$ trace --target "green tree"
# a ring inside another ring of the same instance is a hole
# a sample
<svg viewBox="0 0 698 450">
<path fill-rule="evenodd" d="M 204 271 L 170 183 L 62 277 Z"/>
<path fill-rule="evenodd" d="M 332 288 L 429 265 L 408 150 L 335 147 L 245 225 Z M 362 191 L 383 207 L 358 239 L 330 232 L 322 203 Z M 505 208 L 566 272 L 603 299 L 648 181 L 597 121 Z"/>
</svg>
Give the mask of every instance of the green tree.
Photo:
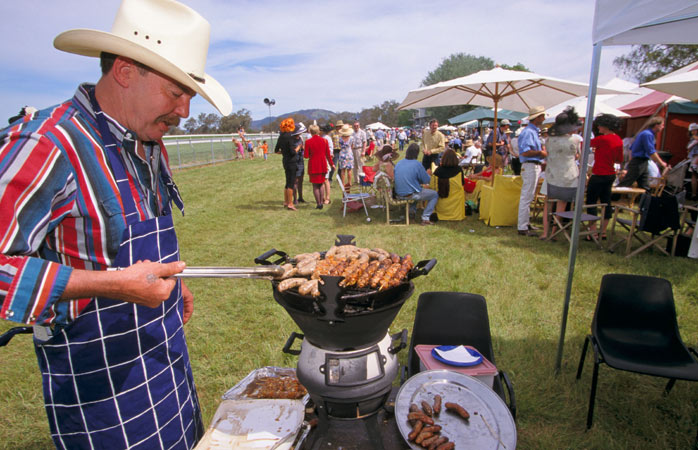
<svg viewBox="0 0 698 450">
<path fill-rule="evenodd" d="M 440 65 L 426 76 L 422 81 L 422 86 L 428 86 L 440 82 L 469 75 L 484 70 L 490 70 L 495 67 L 495 63 L 489 57 L 477 56 L 465 53 L 455 53 L 443 59 Z M 430 117 L 438 119 L 440 123 L 446 124 L 448 119 L 473 109 L 477 106 L 467 105 L 460 105 L 458 106 L 446 106 L 442 107 L 428 108 L 426 114 Z M 502 68 L 510 70 L 526 71 L 530 71 L 526 66 L 519 62 L 512 66 L 501 63 Z"/>
<path fill-rule="evenodd" d="M 633 45 L 629 53 L 615 58 L 613 63 L 618 72 L 626 75 L 640 83 L 653 80 L 676 70 L 686 65 L 698 60 L 698 45 L 666 45 L 655 44 L 651 45 Z"/>
<path fill-rule="evenodd" d="M 242 127 L 248 129 L 252 120 L 251 115 L 249 110 L 243 108 L 227 116 L 221 118 L 219 124 L 217 132 L 223 134 L 227 134 L 236 133 L 239 128 Z"/>
<path fill-rule="evenodd" d="M 201 134 L 211 134 L 217 132 L 220 119 L 220 116 L 214 113 L 200 113 L 197 118 L 197 121 L 199 125 L 196 130 L 196 133 Z"/>
<path fill-rule="evenodd" d="M 198 122 L 196 118 L 192 117 L 191 117 L 184 123 L 184 128 L 187 134 L 195 134 L 197 129 L 198 129 Z"/>
</svg>

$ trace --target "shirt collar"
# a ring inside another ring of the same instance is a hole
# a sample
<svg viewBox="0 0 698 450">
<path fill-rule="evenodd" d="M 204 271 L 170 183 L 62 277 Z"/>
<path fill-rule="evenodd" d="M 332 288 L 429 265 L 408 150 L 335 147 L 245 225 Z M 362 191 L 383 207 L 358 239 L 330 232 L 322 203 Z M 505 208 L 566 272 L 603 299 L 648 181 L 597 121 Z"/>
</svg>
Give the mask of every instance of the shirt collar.
<svg viewBox="0 0 698 450">
<path fill-rule="evenodd" d="M 116 120 L 103 111 L 103 115 L 111 132 L 115 142 L 124 149 L 140 158 L 136 151 L 136 147 L 137 137 L 136 133 L 128 129 L 122 125 Z M 97 128 L 97 123 L 96 114 L 90 100 L 90 94 L 95 88 L 95 84 L 89 83 L 83 83 L 78 88 L 73 98 L 74 103 L 79 107 L 95 128 Z M 146 153 L 153 153 L 153 142 L 143 142 L 146 149 Z"/>
</svg>

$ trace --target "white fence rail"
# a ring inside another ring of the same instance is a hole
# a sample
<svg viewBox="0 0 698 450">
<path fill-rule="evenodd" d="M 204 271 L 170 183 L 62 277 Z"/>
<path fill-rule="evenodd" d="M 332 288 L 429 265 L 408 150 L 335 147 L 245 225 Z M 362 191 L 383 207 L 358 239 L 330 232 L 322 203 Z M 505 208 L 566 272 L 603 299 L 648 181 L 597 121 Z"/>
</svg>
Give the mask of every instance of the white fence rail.
<svg viewBox="0 0 698 450">
<path fill-rule="evenodd" d="M 189 135 L 164 136 L 163 140 L 169 155 L 170 164 L 173 169 L 191 167 L 232 160 L 238 156 L 232 142 L 233 137 L 240 139 L 239 134 L 235 134 Z M 270 152 L 272 152 L 279 133 L 258 133 L 252 134 L 246 133 L 244 138 L 248 141 L 252 141 L 256 148 L 266 140 Z"/>
</svg>

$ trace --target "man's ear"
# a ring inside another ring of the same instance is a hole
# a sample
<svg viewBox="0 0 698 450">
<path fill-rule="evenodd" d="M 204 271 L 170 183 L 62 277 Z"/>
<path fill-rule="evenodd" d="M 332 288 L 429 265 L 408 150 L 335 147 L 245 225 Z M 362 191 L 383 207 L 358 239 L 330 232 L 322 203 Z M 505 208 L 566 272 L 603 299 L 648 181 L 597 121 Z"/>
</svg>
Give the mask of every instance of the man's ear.
<svg viewBox="0 0 698 450">
<path fill-rule="evenodd" d="M 115 60 L 110 74 L 116 83 L 125 88 L 129 87 L 134 77 L 138 75 L 138 68 L 131 59 L 119 56 Z"/>
</svg>

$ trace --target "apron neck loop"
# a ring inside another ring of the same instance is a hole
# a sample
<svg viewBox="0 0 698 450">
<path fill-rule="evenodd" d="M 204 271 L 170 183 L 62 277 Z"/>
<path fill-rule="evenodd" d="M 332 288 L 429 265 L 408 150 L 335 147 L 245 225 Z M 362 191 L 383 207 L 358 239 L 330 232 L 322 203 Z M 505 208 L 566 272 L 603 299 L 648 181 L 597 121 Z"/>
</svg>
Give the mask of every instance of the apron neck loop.
<svg viewBox="0 0 698 450">
<path fill-rule="evenodd" d="M 131 191 L 131 187 L 120 153 L 120 149 L 113 137 L 103 113 L 96 99 L 95 89 L 90 89 L 89 94 L 90 100 L 94 111 L 101 136 L 113 173 L 120 194 L 127 225 L 132 225 L 140 221 L 136 206 L 135 200 Z"/>
</svg>

